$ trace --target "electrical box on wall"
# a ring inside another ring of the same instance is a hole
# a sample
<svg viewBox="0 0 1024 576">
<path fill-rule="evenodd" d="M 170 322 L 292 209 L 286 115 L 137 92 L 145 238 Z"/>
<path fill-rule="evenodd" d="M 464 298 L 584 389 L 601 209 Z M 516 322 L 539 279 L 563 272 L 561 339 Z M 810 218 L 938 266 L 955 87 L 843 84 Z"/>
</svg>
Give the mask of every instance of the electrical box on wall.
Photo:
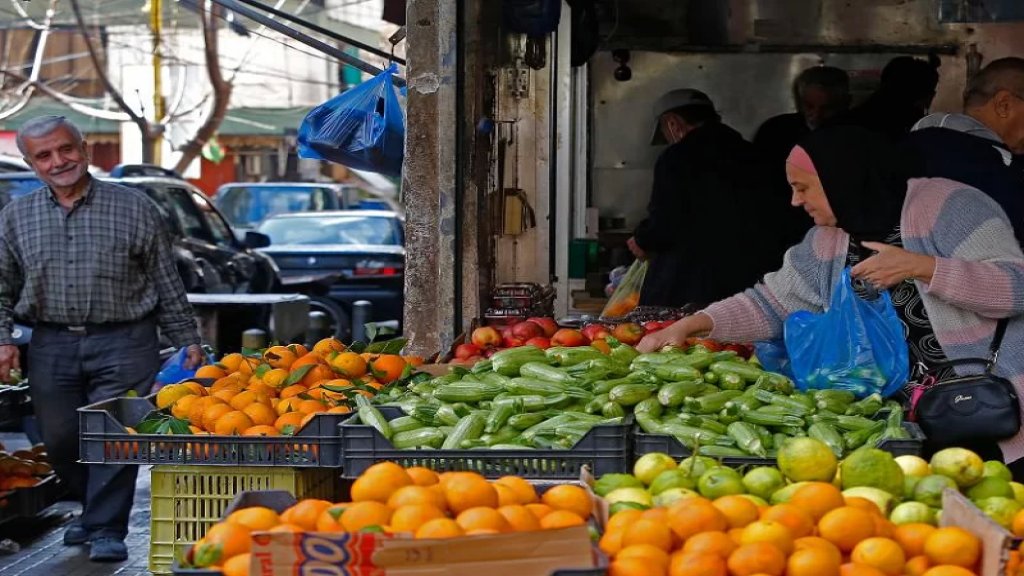
<svg viewBox="0 0 1024 576">
<path fill-rule="evenodd" d="M 1024 3 L 1020 0 L 939 0 L 939 20 L 943 23 L 976 23 L 993 22 L 1024 21 Z"/>
</svg>

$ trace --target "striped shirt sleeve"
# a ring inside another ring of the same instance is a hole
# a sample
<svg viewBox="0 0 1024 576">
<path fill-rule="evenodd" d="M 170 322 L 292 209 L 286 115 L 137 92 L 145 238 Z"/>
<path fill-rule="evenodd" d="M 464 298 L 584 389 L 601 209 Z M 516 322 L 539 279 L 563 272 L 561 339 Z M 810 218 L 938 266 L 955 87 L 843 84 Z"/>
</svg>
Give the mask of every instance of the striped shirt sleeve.
<svg viewBox="0 0 1024 576">
<path fill-rule="evenodd" d="M 0 345 L 8 345 L 13 343 L 12 334 L 14 315 L 14 307 L 21 289 L 22 277 L 17 256 L 10 243 L 9 233 L 11 229 L 8 221 L 10 210 L 5 210 L 0 213 Z"/>
<path fill-rule="evenodd" d="M 193 311 L 187 300 L 187 294 L 176 267 L 172 251 L 172 244 L 165 223 L 158 218 L 155 209 L 147 214 L 148 225 L 152 231 L 150 244 L 145 255 L 144 264 L 147 274 L 156 289 L 158 300 L 156 310 L 158 323 L 163 333 L 176 348 L 200 343 Z"/>
</svg>

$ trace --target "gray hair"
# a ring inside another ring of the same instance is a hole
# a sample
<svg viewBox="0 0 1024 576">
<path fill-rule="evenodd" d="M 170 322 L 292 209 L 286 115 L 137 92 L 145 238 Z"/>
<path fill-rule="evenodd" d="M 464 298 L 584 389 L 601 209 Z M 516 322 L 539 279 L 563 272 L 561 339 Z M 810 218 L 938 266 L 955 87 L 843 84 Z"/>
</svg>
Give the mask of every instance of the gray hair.
<svg viewBox="0 0 1024 576">
<path fill-rule="evenodd" d="M 999 91 L 1005 90 L 1019 98 L 1024 97 L 1024 59 L 1015 57 L 1008 57 L 992 61 L 969 80 L 964 95 L 964 109 L 983 106 L 993 99 Z"/>
<path fill-rule="evenodd" d="M 27 148 L 25 142 L 25 138 L 38 138 L 46 136 L 63 127 L 71 134 L 77 144 L 81 144 L 84 140 L 82 133 L 78 127 L 64 116 L 54 115 L 44 115 L 32 119 L 23 124 L 16 133 L 16 146 L 24 157 L 28 156 Z"/>
</svg>

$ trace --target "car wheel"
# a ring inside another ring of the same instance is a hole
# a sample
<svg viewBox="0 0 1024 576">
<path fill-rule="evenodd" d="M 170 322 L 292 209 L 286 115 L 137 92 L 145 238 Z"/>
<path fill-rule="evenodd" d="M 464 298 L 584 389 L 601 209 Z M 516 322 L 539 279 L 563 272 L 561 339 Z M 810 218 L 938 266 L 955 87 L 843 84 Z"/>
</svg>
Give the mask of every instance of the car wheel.
<svg viewBox="0 0 1024 576">
<path fill-rule="evenodd" d="M 311 295 L 309 304 L 310 312 L 318 311 L 323 313 L 327 316 L 330 327 L 334 337 L 344 342 L 348 342 L 351 335 L 351 320 L 345 309 L 336 302 L 327 297 Z"/>
</svg>

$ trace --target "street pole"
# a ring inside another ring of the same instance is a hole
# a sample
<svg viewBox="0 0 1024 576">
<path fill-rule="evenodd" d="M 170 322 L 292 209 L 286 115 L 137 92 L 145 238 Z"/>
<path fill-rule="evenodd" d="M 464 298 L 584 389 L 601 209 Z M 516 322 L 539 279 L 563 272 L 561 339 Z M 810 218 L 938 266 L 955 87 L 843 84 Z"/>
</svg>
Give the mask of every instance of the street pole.
<svg viewBox="0 0 1024 576">
<path fill-rule="evenodd" d="M 158 131 L 153 140 L 153 162 L 157 165 L 162 165 L 162 148 L 163 138 L 161 122 L 164 114 L 164 103 L 162 93 L 162 51 L 161 47 L 162 29 L 162 0 L 150 0 L 150 24 L 152 35 L 153 48 L 152 53 L 153 91 L 153 114 L 152 125 Z"/>
</svg>

